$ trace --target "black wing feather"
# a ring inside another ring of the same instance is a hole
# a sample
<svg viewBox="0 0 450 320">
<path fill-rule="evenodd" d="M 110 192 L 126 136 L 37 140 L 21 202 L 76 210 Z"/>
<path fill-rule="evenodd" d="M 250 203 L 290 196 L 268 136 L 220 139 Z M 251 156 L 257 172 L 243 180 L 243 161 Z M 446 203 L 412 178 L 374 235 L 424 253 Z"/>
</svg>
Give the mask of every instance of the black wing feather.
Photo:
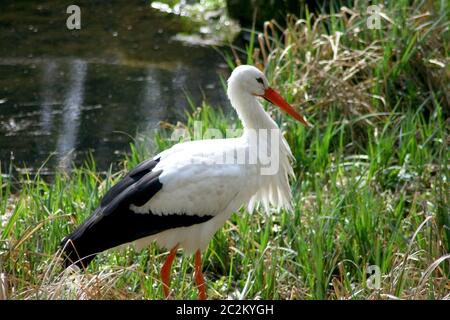
<svg viewBox="0 0 450 320">
<path fill-rule="evenodd" d="M 143 162 L 138 165 L 133 169 L 119 182 L 108 191 L 104 196 L 101 202 L 101 206 L 104 206 L 110 202 L 128 187 L 133 184 L 140 180 L 143 176 L 152 171 L 155 166 L 157 165 L 160 160 L 159 158 L 155 159 L 150 159 Z"/>
<path fill-rule="evenodd" d="M 207 221 L 214 217 L 209 215 L 200 216 L 189 214 L 158 215 L 151 213 L 136 213 L 130 209 L 130 205 L 142 206 L 152 198 L 163 186 L 159 180 L 162 170 L 152 171 L 160 159 L 143 161 L 118 183 L 109 190 L 102 200 L 100 205 L 89 218 L 72 233 L 63 239 L 61 245 L 65 258 L 65 265 L 76 264 L 80 267 L 86 266 L 99 252 L 155 234 L 170 229 L 189 226 Z"/>
</svg>

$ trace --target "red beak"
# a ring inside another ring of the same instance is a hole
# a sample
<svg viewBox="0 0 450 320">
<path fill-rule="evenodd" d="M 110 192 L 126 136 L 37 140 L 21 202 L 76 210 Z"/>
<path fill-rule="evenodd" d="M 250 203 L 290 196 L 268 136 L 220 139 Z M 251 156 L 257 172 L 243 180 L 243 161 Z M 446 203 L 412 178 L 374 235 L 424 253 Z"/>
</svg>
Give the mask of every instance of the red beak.
<svg viewBox="0 0 450 320">
<path fill-rule="evenodd" d="M 299 114 L 296 110 L 281 97 L 281 95 L 276 92 L 276 91 L 269 87 L 265 91 L 263 96 L 262 97 L 264 98 L 292 116 L 292 117 L 308 127 L 311 126 L 303 116 Z"/>
</svg>

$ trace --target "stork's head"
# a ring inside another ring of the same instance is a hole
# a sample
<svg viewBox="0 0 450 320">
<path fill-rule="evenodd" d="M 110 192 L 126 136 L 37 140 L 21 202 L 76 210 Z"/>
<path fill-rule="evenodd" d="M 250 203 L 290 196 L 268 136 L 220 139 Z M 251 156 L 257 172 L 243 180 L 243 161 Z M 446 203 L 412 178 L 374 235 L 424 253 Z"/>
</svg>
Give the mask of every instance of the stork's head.
<svg viewBox="0 0 450 320">
<path fill-rule="evenodd" d="M 306 126 L 310 126 L 310 124 L 290 105 L 274 90 L 269 85 L 268 81 L 263 72 L 253 66 L 247 65 L 242 65 L 235 68 L 228 80 L 228 97 L 232 100 L 235 95 L 243 94 L 247 94 L 263 98 L 277 106 L 281 109 Z"/>
<path fill-rule="evenodd" d="M 244 91 L 256 96 L 263 96 L 266 89 L 269 87 L 268 82 L 263 72 L 255 67 L 248 65 L 242 65 L 235 68 L 232 73 L 228 80 L 229 92 L 230 95 L 230 90 L 236 89 Z"/>
</svg>

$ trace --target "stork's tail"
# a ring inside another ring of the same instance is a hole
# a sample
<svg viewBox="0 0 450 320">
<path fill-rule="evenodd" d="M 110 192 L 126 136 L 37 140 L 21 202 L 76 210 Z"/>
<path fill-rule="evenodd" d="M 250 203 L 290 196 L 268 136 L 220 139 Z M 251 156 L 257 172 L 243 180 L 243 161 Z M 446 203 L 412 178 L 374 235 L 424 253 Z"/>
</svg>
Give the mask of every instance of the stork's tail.
<svg viewBox="0 0 450 320">
<path fill-rule="evenodd" d="M 61 241 L 60 248 L 64 262 L 65 269 L 71 265 L 75 265 L 82 269 L 86 268 L 89 264 L 102 249 L 95 245 L 95 240 L 92 236 L 93 231 L 90 227 L 92 223 L 92 217 L 87 220 L 73 232 Z"/>
<path fill-rule="evenodd" d="M 83 251 L 77 243 L 77 241 L 70 236 L 66 236 L 62 241 L 60 247 L 61 247 L 62 255 L 64 260 L 63 264 L 65 269 L 72 265 L 75 265 L 82 269 L 86 268 L 89 264 L 95 257 L 97 253 L 86 254 L 86 251 Z"/>
</svg>

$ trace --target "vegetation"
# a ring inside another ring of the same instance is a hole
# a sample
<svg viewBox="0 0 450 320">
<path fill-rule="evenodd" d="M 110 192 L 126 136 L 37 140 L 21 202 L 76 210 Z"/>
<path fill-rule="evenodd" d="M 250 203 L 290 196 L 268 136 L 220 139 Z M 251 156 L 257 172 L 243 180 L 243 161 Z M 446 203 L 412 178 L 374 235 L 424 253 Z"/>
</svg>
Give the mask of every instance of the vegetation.
<svg viewBox="0 0 450 320">
<path fill-rule="evenodd" d="M 296 159 L 295 170 L 297 178 L 293 185 L 294 211 L 270 214 L 239 212 L 216 235 L 206 253 L 203 267 L 207 278 L 209 298 L 323 299 L 448 299 L 450 290 L 450 190 L 449 109 L 448 5 L 445 1 L 391 1 L 382 10 L 381 29 L 367 29 L 366 9 L 363 5 L 316 17 L 309 15 L 303 20 L 288 18 L 286 30 L 278 30 L 275 22 L 266 23 L 264 32 L 251 42 L 244 53 L 248 63 L 264 67 L 272 85 L 281 91 L 315 126 L 309 130 L 273 110 L 273 115 L 282 126 Z M 154 246 L 137 253 L 131 247 L 101 254 L 83 274 L 62 272 L 55 251 L 61 239 L 88 216 L 97 205 L 102 194 L 130 168 L 146 157 L 175 143 L 167 139 L 170 130 L 158 132 L 152 141 L 137 139 L 118 174 L 98 174 L 93 160 L 69 174 L 57 173 L 52 183 L 45 182 L 40 176 L 19 178 L 20 191 L 13 193 L 13 179 L 0 176 L 0 271 L 3 281 L 0 294 L 10 299 L 76 298 L 155 299 L 164 297 L 158 273 L 166 254 Z M 173 271 L 174 299 L 196 299 L 197 292 L 192 279 L 193 259 L 176 259 Z M 228 115 L 206 104 L 189 114 L 185 128 L 192 131 L 195 120 L 202 120 L 203 127 L 224 129 L 236 125 L 235 114 Z M 373 286 L 366 267 L 376 265 L 381 272 L 380 287 Z M 243 55 L 227 58 L 231 67 Z"/>
</svg>

